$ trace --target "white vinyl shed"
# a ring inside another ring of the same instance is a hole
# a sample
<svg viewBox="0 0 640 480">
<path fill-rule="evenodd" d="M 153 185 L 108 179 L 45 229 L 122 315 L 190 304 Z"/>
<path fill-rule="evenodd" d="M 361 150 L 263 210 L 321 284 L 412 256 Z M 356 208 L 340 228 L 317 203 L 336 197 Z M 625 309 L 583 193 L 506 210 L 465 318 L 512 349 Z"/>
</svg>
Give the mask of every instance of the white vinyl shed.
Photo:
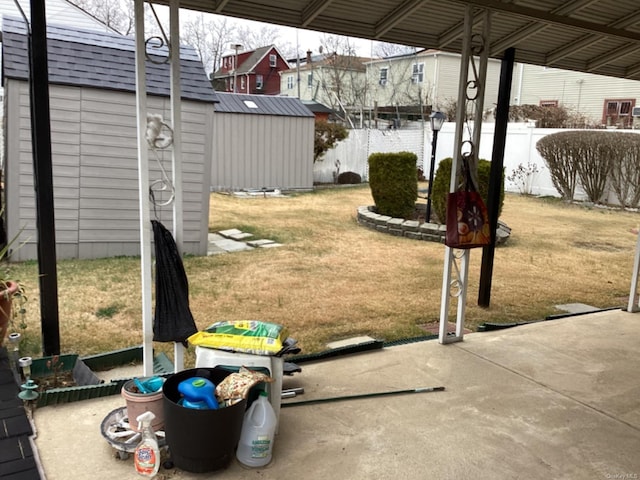
<svg viewBox="0 0 640 480">
<path fill-rule="evenodd" d="M 309 190 L 313 188 L 313 152 L 315 116 L 298 98 L 273 96 L 234 94 L 218 92 L 213 135 L 215 139 L 214 150 L 214 161 L 211 171 L 211 191 L 230 191 L 272 189 L 289 190 Z"/>
<path fill-rule="evenodd" d="M 116 35 L 48 25 L 49 82 L 56 241 L 57 258 L 94 258 L 140 254 L 137 118 L 135 87 L 135 44 L 133 39 Z M 3 79 L 5 98 L 5 201 L 7 238 L 12 238 L 24 228 L 19 237 L 27 243 L 13 253 L 12 260 L 37 259 L 36 215 L 29 101 L 27 37 L 23 20 L 4 17 L 3 22 Z M 182 185 L 177 186 L 183 193 L 183 249 L 186 254 L 205 255 L 207 250 L 210 175 L 213 141 L 211 133 L 216 95 L 194 50 L 181 48 L 182 115 Z M 147 62 L 148 112 L 170 119 L 169 68 L 166 48 L 157 51 Z M 151 182 L 163 178 L 163 170 L 171 179 L 171 153 L 159 150 L 157 162 L 155 155 L 149 153 L 149 178 Z M 157 206 L 150 216 L 161 221 L 168 229 L 172 228 L 172 206 Z"/>
</svg>

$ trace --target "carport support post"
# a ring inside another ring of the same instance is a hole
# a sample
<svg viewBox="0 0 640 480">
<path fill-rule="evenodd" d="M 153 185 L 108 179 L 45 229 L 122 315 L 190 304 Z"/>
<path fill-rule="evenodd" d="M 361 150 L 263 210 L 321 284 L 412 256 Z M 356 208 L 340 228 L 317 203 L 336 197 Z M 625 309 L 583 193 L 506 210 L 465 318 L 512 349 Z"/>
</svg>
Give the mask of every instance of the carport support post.
<svg viewBox="0 0 640 480">
<path fill-rule="evenodd" d="M 134 0 L 135 42 L 136 47 L 135 56 L 136 96 L 137 118 L 139 208 L 140 218 L 141 280 L 142 289 L 143 371 L 144 376 L 153 376 L 153 329 L 151 305 L 152 301 L 151 284 L 151 227 L 150 222 L 148 148 L 146 137 L 146 130 L 147 124 L 146 117 L 147 109 L 146 86 L 146 49 L 144 35 L 144 0 Z"/>
<path fill-rule="evenodd" d="M 491 16 L 488 10 L 484 11 L 482 38 L 479 51 L 473 44 L 473 7 L 469 5 L 465 8 L 463 45 L 462 51 L 456 119 L 456 131 L 449 192 L 455 192 L 458 188 L 457 180 L 463 157 L 467 159 L 473 177 L 477 178 L 478 151 L 480 142 L 482 121 L 474 121 L 471 138 L 463 141 L 463 131 L 467 124 L 467 100 L 475 103 L 474 118 L 478 119 L 482 118 L 488 56 L 488 46 L 484 43 L 489 37 Z M 441 300 L 439 334 L 439 342 L 443 344 L 463 341 L 466 301 L 467 295 L 470 251 L 453 249 L 446 245 Z M 456 300 L 456 325 L 454 336 L 448 333 L 448 322 L 451 300 Z M 480 70 L 476 71 L 474 56 L 480 55 Z M 470 72 L 474 77 L 469 80 Z M 473 71 L 468 71 L 471 66 Z"/>
<path fill-rule="evenodd" d="M 495 125 L 487 203 L 491 235 L 491 244 L 483 248 L 479 289 L 478 305 L 482 307 L 488 307 L 490 302 L 496 235 L 500 203 L 505 149 L 508 122 L 509 108 L 515 52 L 515 48 L 510 48 L 505 51 L 501 65 L 501 69 Z"/>
<path fill-rule="evenodd" d="M 31 29 L 29 39 L 30 73 L 30 99 L 34 179 L 37 217 L 38 251 L 42 344 L 44 356 L 59 355 L 60 348 L 55 228 L 50 119 L 48 80 L 48 66 L 46 28 L 45 0 L 30 0 Z"/>
<path fill-rule="evenodd" d="M 171 85 L 170 89 L 171 111 L 172 124 L 173 128 L 172 159 L 173 183 L 175 190 L 175 195 L 173 205 L 173 233 L 180 256 L 183 255 L 183 194 L 182 171 L 182 144 L 180 72 L 180 61 L 179 0 L 171 0 L 170 5 L 170 76 Z M 174 371 L 178 372 L 184 369 L 184 347 L 180 342 L 174 342 Z"/>
</svg>

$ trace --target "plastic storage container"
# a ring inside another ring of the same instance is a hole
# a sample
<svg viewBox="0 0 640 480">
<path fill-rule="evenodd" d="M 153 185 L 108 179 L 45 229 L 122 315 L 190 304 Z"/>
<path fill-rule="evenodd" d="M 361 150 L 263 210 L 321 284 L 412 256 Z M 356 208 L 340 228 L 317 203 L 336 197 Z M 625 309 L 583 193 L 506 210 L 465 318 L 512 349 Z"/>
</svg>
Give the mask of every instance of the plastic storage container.
<svg viewBox="0 0 640 480">
<path fill-rule="evenodd" d="M 125 382 L 121 390 L 121 396 L 125 399 L 127 414 L 130 426 L 134 430 L 138 431 L 137 417 L 146 411 L 150 411 L 154 413 L 155 417 L 151 424 L 154 431 L 162 430 L 164 427 L 164 419 L 163 396 L 162 388 L 155 392 L 147 393 L 139 393 L 134 379 Z M 143 382 L 149 379 L 143 378 Z"/>
<path fill-rule="evenodd" d="M 182 371 L 169 377 L 163 385 L 166 442 L 175 467 L 194 473 L 204 473 L 226 468 L 234 456 L 234 452 L 241 434 L 243 419 L 246 407 L 246 399 L 232 406 L 216 409 L 196 409 L 178 405 L 182 398 L 178 388 L 181 382 L 196 377 L 205 378 L 217 386 L 230 372 L 220 368 L 196 368 Z"/>
<path fill-rule="evenodd" d="M 263 391 L 259 396 L 258 400 L 254 401 L 244 415 L 242 430 L 236 454 L 238 460 L 244 465 L 250 467 L 261 467 L 265 466 L 271 462 L 272 456 L 273 445 L 277 423 L 277 419 L 273 408 L 268 400 L 268 393 Z"/>
</svg>

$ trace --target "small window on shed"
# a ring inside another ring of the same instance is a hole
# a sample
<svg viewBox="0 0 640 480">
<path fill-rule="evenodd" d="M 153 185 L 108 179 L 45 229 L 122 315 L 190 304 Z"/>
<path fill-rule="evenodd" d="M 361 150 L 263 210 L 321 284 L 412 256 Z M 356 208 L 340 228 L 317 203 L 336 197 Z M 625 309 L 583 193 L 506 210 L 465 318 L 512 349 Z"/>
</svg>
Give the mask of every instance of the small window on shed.
<svg viewBox="0 0 640 480">
<path fill-rule="evenodd" d="M 557 107 L 558 105 L 558 101 L 556 100 L 541 100 L 538 104 L 542 107 Z"/>
<path fill-rule="evenodd" d="M 250 100 L 244 100 L 243 102 L 247 108 L 256 109 L 258 108 L 257 104 L 254 102 Z"/>
</svg>

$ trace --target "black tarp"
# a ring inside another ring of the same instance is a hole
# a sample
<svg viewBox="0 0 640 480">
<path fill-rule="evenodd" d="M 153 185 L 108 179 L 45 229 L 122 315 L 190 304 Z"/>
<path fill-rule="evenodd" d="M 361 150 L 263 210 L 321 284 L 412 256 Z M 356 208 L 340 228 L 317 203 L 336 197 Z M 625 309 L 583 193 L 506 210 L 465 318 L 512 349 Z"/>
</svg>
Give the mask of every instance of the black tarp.
<svg viewBox="0 0 640 480">
<path fill-rule="evenodd" d="M 197 328 L 189 307 L 189 292 L 188 281 L 180 253 L 172 235 L 159 221 L 152 220 L 155 248 L 155 277 L 156 283 L 154 320 L 153 325 L 154 341 L 165 342 L 181 342 L 185 344 L 188 337 L 197 332 Z"/>
</svg>

